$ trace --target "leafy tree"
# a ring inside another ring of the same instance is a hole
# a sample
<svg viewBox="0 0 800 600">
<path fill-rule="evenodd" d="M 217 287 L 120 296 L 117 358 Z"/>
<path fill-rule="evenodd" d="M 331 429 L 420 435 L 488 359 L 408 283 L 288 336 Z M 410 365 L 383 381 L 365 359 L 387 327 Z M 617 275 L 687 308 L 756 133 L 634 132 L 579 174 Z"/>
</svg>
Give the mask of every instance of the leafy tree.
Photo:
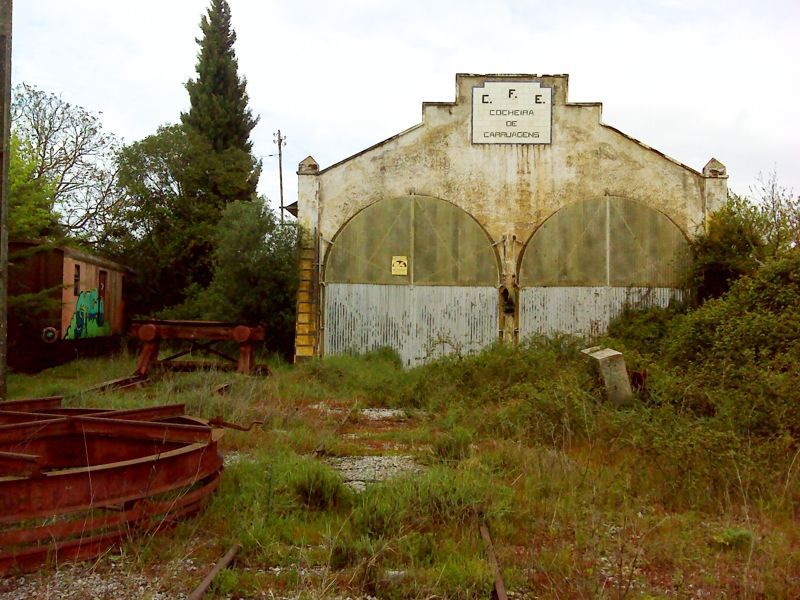
<svg viewBox="0 0 800 600">
<path fill-rule="evenodd" d="M 16 134 L 12 134 L 10 142 L 9 170 L 8 175 L 9 195 L 9 240 L 34 239 L 59 234 L 58 215 L 53 210 L 53 197 L 56 186 L 45 177 L 37 176 L 37 164 L 30 145 L 22 142 Z"/>
<path fill-rule="evenodd" d="M 118 213 L 119 203 L 123 200 L 115 192 L 116 170 L 115 161 L 118 145 L 114 136 L 104 131 L 98 116 L 53 94 L 41 90 L 32 85 L 24 83 L 13 88 L 12 119 L 13 130 L 34 166 L 29 175 L 32 180 L 41 180 L 41 185 L 51 187 L 52 201 L 65 233 L 91 243 L 99 242 Z"/>
<path fill-rule="evenodd" d="M 131 299 L 134 311 L 151 312 L 183 302 L 190 286 L 204 288 L 211 282 L 214 229 L 226 200 L 232 197 L 251 197 L 245 175 L 253 168 L 252 158 L 235 148 L 219 153 L 213 152 L 208 142 L 191 129 L 178 125 L 161 127 L 157 133 L 124 148 L 119 154 L 119 183 L 126 200 L 122 221 L 125 226 L 115 229 L 112 241 L 119 250 L 118 257 L 136 270 Z M 209 189 L 208 180 L 213 179 L 215 185 Z"/>
<path fill-rule="evenodd" d="M 795 196 L 792 191 L 779 183 L 776 172 L 773 170 L 766 175 L 760 174 L 755 187 L 751 188 L 751 195 L 755 197 L 762 225 L 765 245 L 769 256 L 774 258 L 782 255 L 791 248 L 800 246 L 800 196 Z"/>
<path fill-rule="evenodd" d="M 182 115 L 183 123 L 195 130 L 208 140 L 215 151 L 220 152 L 233 147 L 249 153 L 252 147 L 249 137 L 258 120 L 254 118 L 248 106 L 248 96 L 246 90 L 246 81 L 238 77 L 238 64 L 233 47 L 237 36 L 232 28 L 230 8 L 226 0 L 212 0 L 207 13 L 201 20 L 202 39 L 196 40 L 200 46 L 197 68 L 197 80 L 188 80 L 186 87 L 189 93 L 191 106 L 189 112 Z"/>
<path fill-rule="evenodd" d="M 232 203 L 226 207 L 216 230 L 213 280 L 207 289 L 197 291 L 183 306 L 172 312 L 170 316 L 211 319 L 266 325 L 266 347 L 291 357 L 294 341 L 295 299 L 298 281 L 298 227 L 293 224 L 280 224 L 275 215 L 262 201 Z"/>
<path fill-rule="evenodd" d="M 56 185 L 43 176 L 37 176 L 37 161 L 30 144 L 22 140 L 13 132 L 10 139 L 8 182 L 9 213 L 8 218 L 8 234 L 11 241 L 42 239 L 50 239 L 41 244 L 13 250 L 9 257 L 8 333 L 9 355 L 13 364 L 18 365 L 25 361 L 24 356 L 31 349 L 24 344 L 37 337 L 30 333 L 41 331 L 43 320 L 60 308 L 60 286 L 43 289 L 27 287 L 31 280 L 21 271 L 28 260 L 35 260 L 34 256 L 40 252 L 46 252 L 53 246 L 61 242 L 62 232 L 57 214 L 53 211 L 53 196 Z"/>
<path fill-rule="evenodd" d="M 701 302 L 711 298 L 717 298 L 726 292 L 734 281 L 745 275 L 754 273 L 765 256 L 764 223 L 757 207 L 746 198 L 731 194 L 725 204 L 711 217 L 707 232 L 696 239 L 693 244 L 695 258 L 690 275 L 690 286 L 696 290 L 698 298 Z"/>
<path fill-rule="evenodd" d="M 696 290 L 700 301 L 719 297 L 728 291 L 734 281 L 745 275 L 752 275 L 762 266 L 772 260 L 784 256 L 793 249 L 800 247 L 800 199 L 778 183 L 776 175 L 773 171 L 767 177 L 759 176 L 757 188 L 751 189 L 753 198 L 731 194 L 722 208 L 712 215 L 707 232 L 697 238 L 693 244 L 695 259 L 688 284 Z"/>
<path fill-rule="evenodd" d="M 238 76 L 238 67 L 233 47 L 236 37 L 231 27 L 229 6 L 225 0 L 214 0 L 201 22 L 202 38 L 197 40 L 200 47 L 196 79 L 185 84 L 190 97 L 190 110 L 181 116 L 182 124 L 163 127 L 156 133 L 123 149 L 118 155 L 119 188 L 125 198 L 121 221 L 126 226 L 114 228 L 113 240 L 122 248 L 119 257 L 136 269 L 130 305 L 137 311 L 151 313 L 180 304 L 208 286 L 213 278 L 212 255 L 214 247 L 214 232 L 224 207 L 231 202 L 255 200 L 260 166 L 251 153 L 250 132 L 257 122 L 247 105 L 246 82 Z"/>
</svg>

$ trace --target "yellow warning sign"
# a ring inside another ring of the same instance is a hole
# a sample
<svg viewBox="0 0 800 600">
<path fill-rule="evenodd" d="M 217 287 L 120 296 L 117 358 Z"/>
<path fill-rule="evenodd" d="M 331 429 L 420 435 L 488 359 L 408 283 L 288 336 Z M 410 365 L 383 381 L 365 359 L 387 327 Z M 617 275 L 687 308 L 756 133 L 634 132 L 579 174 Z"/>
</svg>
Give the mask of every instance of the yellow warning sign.
<svg viewBox="0 0 800 600">
<path fill-rule="evenodd" d="M 391 274 L 394 275 L 404 276 L 408 274 L 408 261 L 407 256 L 392 256 L 391 267 Z"/>
</svg>

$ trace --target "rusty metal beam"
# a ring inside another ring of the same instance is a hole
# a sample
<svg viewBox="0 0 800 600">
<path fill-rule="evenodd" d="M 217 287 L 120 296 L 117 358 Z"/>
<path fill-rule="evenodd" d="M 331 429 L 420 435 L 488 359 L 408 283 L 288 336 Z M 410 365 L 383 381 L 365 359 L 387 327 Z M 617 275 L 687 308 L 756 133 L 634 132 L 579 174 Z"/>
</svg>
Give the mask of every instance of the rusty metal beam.
<svg viewBox="0 0 800 600">
<path fill-rule="evenodd" d="M 217 562 L 212 569 L 194 591 L 188 596 L 187 600 L 201 600 L 204 596 L 217 574 L 231 563 L 237 554 L 241 549 L 241 545 L 237 543 L 232 546 L 219 562 Z"/>
<path fill-rule="evenodd" d="M 141 386 L 149 382 L 147 378 L 148 377 L 137 374 L 107 381 L 90 388 L 86 392 L 96 392 L 117 391 L 131 388 Z"/>
<path fill-rule="evenodd" d="M 58 408 L 37 411 L 37 413 L 48 416 L 87 416 L 97 414 L 104 412 L 108 412 L 113 409 L 75 407 L 62 407 Z"/>
<path fill-rule="evenodd" d="M 49 409 L 60 408 L 63 400 L 63 396 L 46 397 L 27 399 L 13 400 L 0 403 L 0 409 L 7 411 L 34 412 L 38 412 Z"/>
<path fill-rule="evenodd" d="M 39 475 L 41 470 L 41 460 L 39 456 L 31 454 L 7 452 L 0 452 L 0 472 L 6 475 L 21 476 L 26 476 Z"/>
<path fill-rule="evenodd" d="M 10 530 L 0 532 L 0 547 L 9 547 L 55 539 L 65 539 L 74 535 L 84 535 L 88 532 L 100 531 L 133 523 L 147 516 L 154 517 L 158 516 L 167 517 L 206 498 L 218 488 L 220 479 L 218 472 L 200 487 L 170 500 L 163 500 L 154 503 L 138 501 L 131 508 L 123 512 L 112 512 L 104 511 L 100 517 L 83 518 L 30 528 Z"/>
<path fill-rule="evenodd" d="M 0 481 L 0 523 L 14 522 L 28 518 L 50 516 L 76 511 L 110 506 L 165 492 L 180 487 L 193 484 L 207 477 L 222 467 L 222 458 L 218 453 L 216 445 L 198 443 L 161 454 L 122 462 L 44 473 L 33 482 L 25 478 L 5 478 Z"/>
<path fill-rule="evenodd" d="M 8 245 L 9 179 L 11 112 L 12 28 L 13 0 L 0 0 L 0 400 L 5 401 L 7 396 L 8 322 L 8 285 L 9 281 L 8 260 Z"/>
<path fill-rule="evenodd" d="M 11 425 L 23 423 L 28 423 L 38 421 L 51 420 L 55 417 L 51 414 L 19 412 L 0 410 L 0 426 L 5 425 Z"/>
<path fill-rule="evenodd" d="M 76 560 L 87 559 L 101 554 L 120 541 L 124 532 L 114 532 L 105 535 L 81 538 L 51 545 L 46 545 L 23 549 L 13 554 L 7 553 L 0 554 L 0 574 L 6 574 L 14 570 L 25 571 L 30 571 L 49 561 L 55 563 L 70 560 Z"/>
<path fill-rule="evenodd" d="M 155 339 L 202 340 L 230 340 L 239 342 L 252 341 L 263 341 L 265 337 L 265 331 L 263 327 L 253 327 L 221 322 L 159 320 L 135 321 L 131 324 L 130 334 L 146 342 Z"/>
<path fill-rule="evenodd" d="M 180 416 L 185 414 L 185 404 L 171 404 L 169 405 L 161 405 L 141 408 L 117 410 L 105 409 L 100 413 L 94 416 L 102 417 L 107 416 L 114 419 L 151 421 Z"/>
<path fill-rule="evenodd" d="M 38 412 L 25 412 L 13 410 L 5 410 L 5 404 L 0 405 L 4 409 L 0 411 L 0 424 L 21 423 L 28 421 L 39 421 L 64 416 L 88 416 L 103 417 L 107 416 L 114 419 L 130 420 L 135 419 L 148 421 L 185 415 L 185 405 L 181 404 L 157 405 L 158 406 L 128 409 L 92 408 L 79 408 L 75 407 L 46 409 Z"/>
<path fill-rule="evenodd" d="M 486 549 L 495 577 L 495 585 L 494 596 L 499 600 L 507 600 L 507 596 L 503 579 L 499 563 L 496 556 L 490 534 L 485 522 L 482 519 L 479 523 L 479 529 L 485 545 Z"/>
<path fill-rule="evenodd" d="M 26 422 L 18 424 L 14 424 L 0 425 L 0 449 L 10 444 L 19 443 L 47 436 L 64 435 L 73 431 L 73 426 L 72 421 L 65 417 L 51 417 L 50 419 L 37 422 Z"/>
<path fill-rule="evenodd" d="M 213 429 L 207 426 L 119 419 L 104 417 L 84 417 L 75 420 L 77 427 L 77 432 L 84 434 L 113 435 L 115 437 L 133 437 L 152 440 L 189 443 L 210 441 Z"/>
<path fill-rule="evenodd" d="M 132 419 L 115 419 L 103 414 L 107 416 L 51 417 L 47 420 L 29 421 L 13 424 L 0 425 L 0 449 L 10 450 L 13 445 L 26 444 L 47 439 L 71 434 L 109 436 L 116 438 L 133 438 L 163 442 L 193 443 L 209 441 L 212 431 L 210 426 L 199 424 L 186 424 L 154 421 L 135 420 L 136 415 L 131 415 Z"/>
<path fill-rule="evenodd" d="M 199 511 L 218 487 L 223 461 L 217 445 L 224 431 L 210 427 L 205 421 L 184 415 L 184 405 L 164 405 L 125 410 L 61 408 L 60 397 L 2 404 L 4 409 L 10 405 L 17 409 L 0 411 L 0 449 L 0 545 L 0 576 L 15 570 L 30 570 L 48 561 L 90 558 L 112 547 L 132 531 L 146 529 L 151 533 L 171 522 Z M 179 424 L 158 419 L 183 420 Z"/>
<path fill-rule="evenodd" d="M 151 365 L 170 370 L 194 370 L 206 368 L 219 368 L 218 364 L 174 360 L 194 350 L 198 350 L 218 356 L 237 365 L 237 371 L 246 374 L 254 372 L 254 343 L 265 340 L 265 329 L 260 326 L 256 327 L 220 322 L 160 320 L 133 320 L 129 334 L 143 342 L 134 375 L 138 378 L 145 378 Z M 177 340 L 191 343 L 191 349 L 178 352 L 160 361 L 158 357 L 161 340 Z M 232 341 L 239 344 L 239 355 L 238 359 L 218 351 L 212 346 L 221 341 Z"/>
<path fill-rule="evenodd" d="M 123 524 L 116 529 L 103 534 L 92 536 L 87 535 L 74 539 L 43 545 L 21 548 L 14 551 L 0 553 L 0 576 L 16 571 L 32 571 L 47 562 L 59 563 L 71 560 L 82 560 L 92 558 L 109 550 L 133 533 L 133 529 L 127 529 L 126 524 L 138 530 L 145 530 L 152 535 L 163 527 L 171 525 L 178 520 L 193 515 L 202 509 L 209 499 L 205 497 L 168 514 L 154 517 L 147 517 L 138 521 Z"/>
</svg>

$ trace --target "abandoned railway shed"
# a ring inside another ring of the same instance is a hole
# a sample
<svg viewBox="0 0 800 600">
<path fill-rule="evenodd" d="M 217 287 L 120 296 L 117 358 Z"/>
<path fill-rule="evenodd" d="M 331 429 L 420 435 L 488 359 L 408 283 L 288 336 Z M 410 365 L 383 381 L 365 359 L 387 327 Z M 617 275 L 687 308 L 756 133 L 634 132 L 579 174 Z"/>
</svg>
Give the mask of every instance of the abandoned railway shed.
<svg viewBox="0 0 800 600">
<path fill-rule="evenodd" d="M 9 274 L 9 292 L 11 303 L 8 333 L 9 345 L 9 365 L 16 370 L 37 371 L 71 359 L 80 354 L 89 355 L 106 352 L 118 343 L 117 337 L 124 333 L 126 322 L 124 288 L 124 281 L 131 271 L 126 266 L 67 246 L 56 246 L 42 241 L 10 241 L 9 246 L 10 257 Z"/>
<path fill-rule="evenodd" d="M 408 367 L 444 353 L 474 351 L 499 340 L 518 341 L 535 334 L 602 332 L 626 303 L 664 305 L 683 296 L 680 277 L 690 258 L 688 241 L 704 229 L 709 216 L 727 197 L 726 167 L 713 158 L 698 172 L 602 122 L 602 104 L 568 102 L 568 75 L 457 75 L 455 102 L 423 102 L 421 123 L 322 170 L 310 155 L 299 164 L 297 215 L 306 232 L 301 258 L 301 280 L 297 303 L 296 358 L 349 352 L 360 353 L 388 345 L 397 350 Z"/>
</svg>

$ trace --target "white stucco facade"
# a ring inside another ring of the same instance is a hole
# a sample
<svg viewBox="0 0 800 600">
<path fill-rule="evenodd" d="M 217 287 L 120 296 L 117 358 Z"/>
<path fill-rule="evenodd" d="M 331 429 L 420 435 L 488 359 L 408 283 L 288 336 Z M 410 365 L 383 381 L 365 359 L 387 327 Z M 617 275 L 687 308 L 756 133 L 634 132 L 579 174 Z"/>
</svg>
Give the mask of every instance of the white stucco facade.
<svg viewBox="0 0 800 600">
<path fill-rule="evenodd" d="M 689 239 L 704 229 L 709 214 L 719 207 L 727 196 L 727 177 L 724 166 L 713 158 L 702 171 L 690 168 L 602 122 L 601 103 L 569 103 L 567 75 L 485 75 L 457 74 L 455 102 L 423 102 L 421 123 L 338 163 L 321 169 L 310 156 L 299 166 L 298 219 L 307 232 L 306 273 L 308 306 L 298 305 L 298 319 L 308 309 L 307 328 L 298 337 L 299 356 L 324 353 L 319 330 L 335 324 L 322 323 L 326 259 L 343 227 L 363 209 L 384 199 L 422 196 L 450 202 L 472 216 L 487 234 L 497 253 L 501 284 L 511 290 L 517 283 L 523 250 L 534 233 L 550 217 L 570 204 L 614 197 L 641 204 L 662 214 Z M 498 331 L 511 331 L 508 313 L 498 315 Z"/>
</svg>

